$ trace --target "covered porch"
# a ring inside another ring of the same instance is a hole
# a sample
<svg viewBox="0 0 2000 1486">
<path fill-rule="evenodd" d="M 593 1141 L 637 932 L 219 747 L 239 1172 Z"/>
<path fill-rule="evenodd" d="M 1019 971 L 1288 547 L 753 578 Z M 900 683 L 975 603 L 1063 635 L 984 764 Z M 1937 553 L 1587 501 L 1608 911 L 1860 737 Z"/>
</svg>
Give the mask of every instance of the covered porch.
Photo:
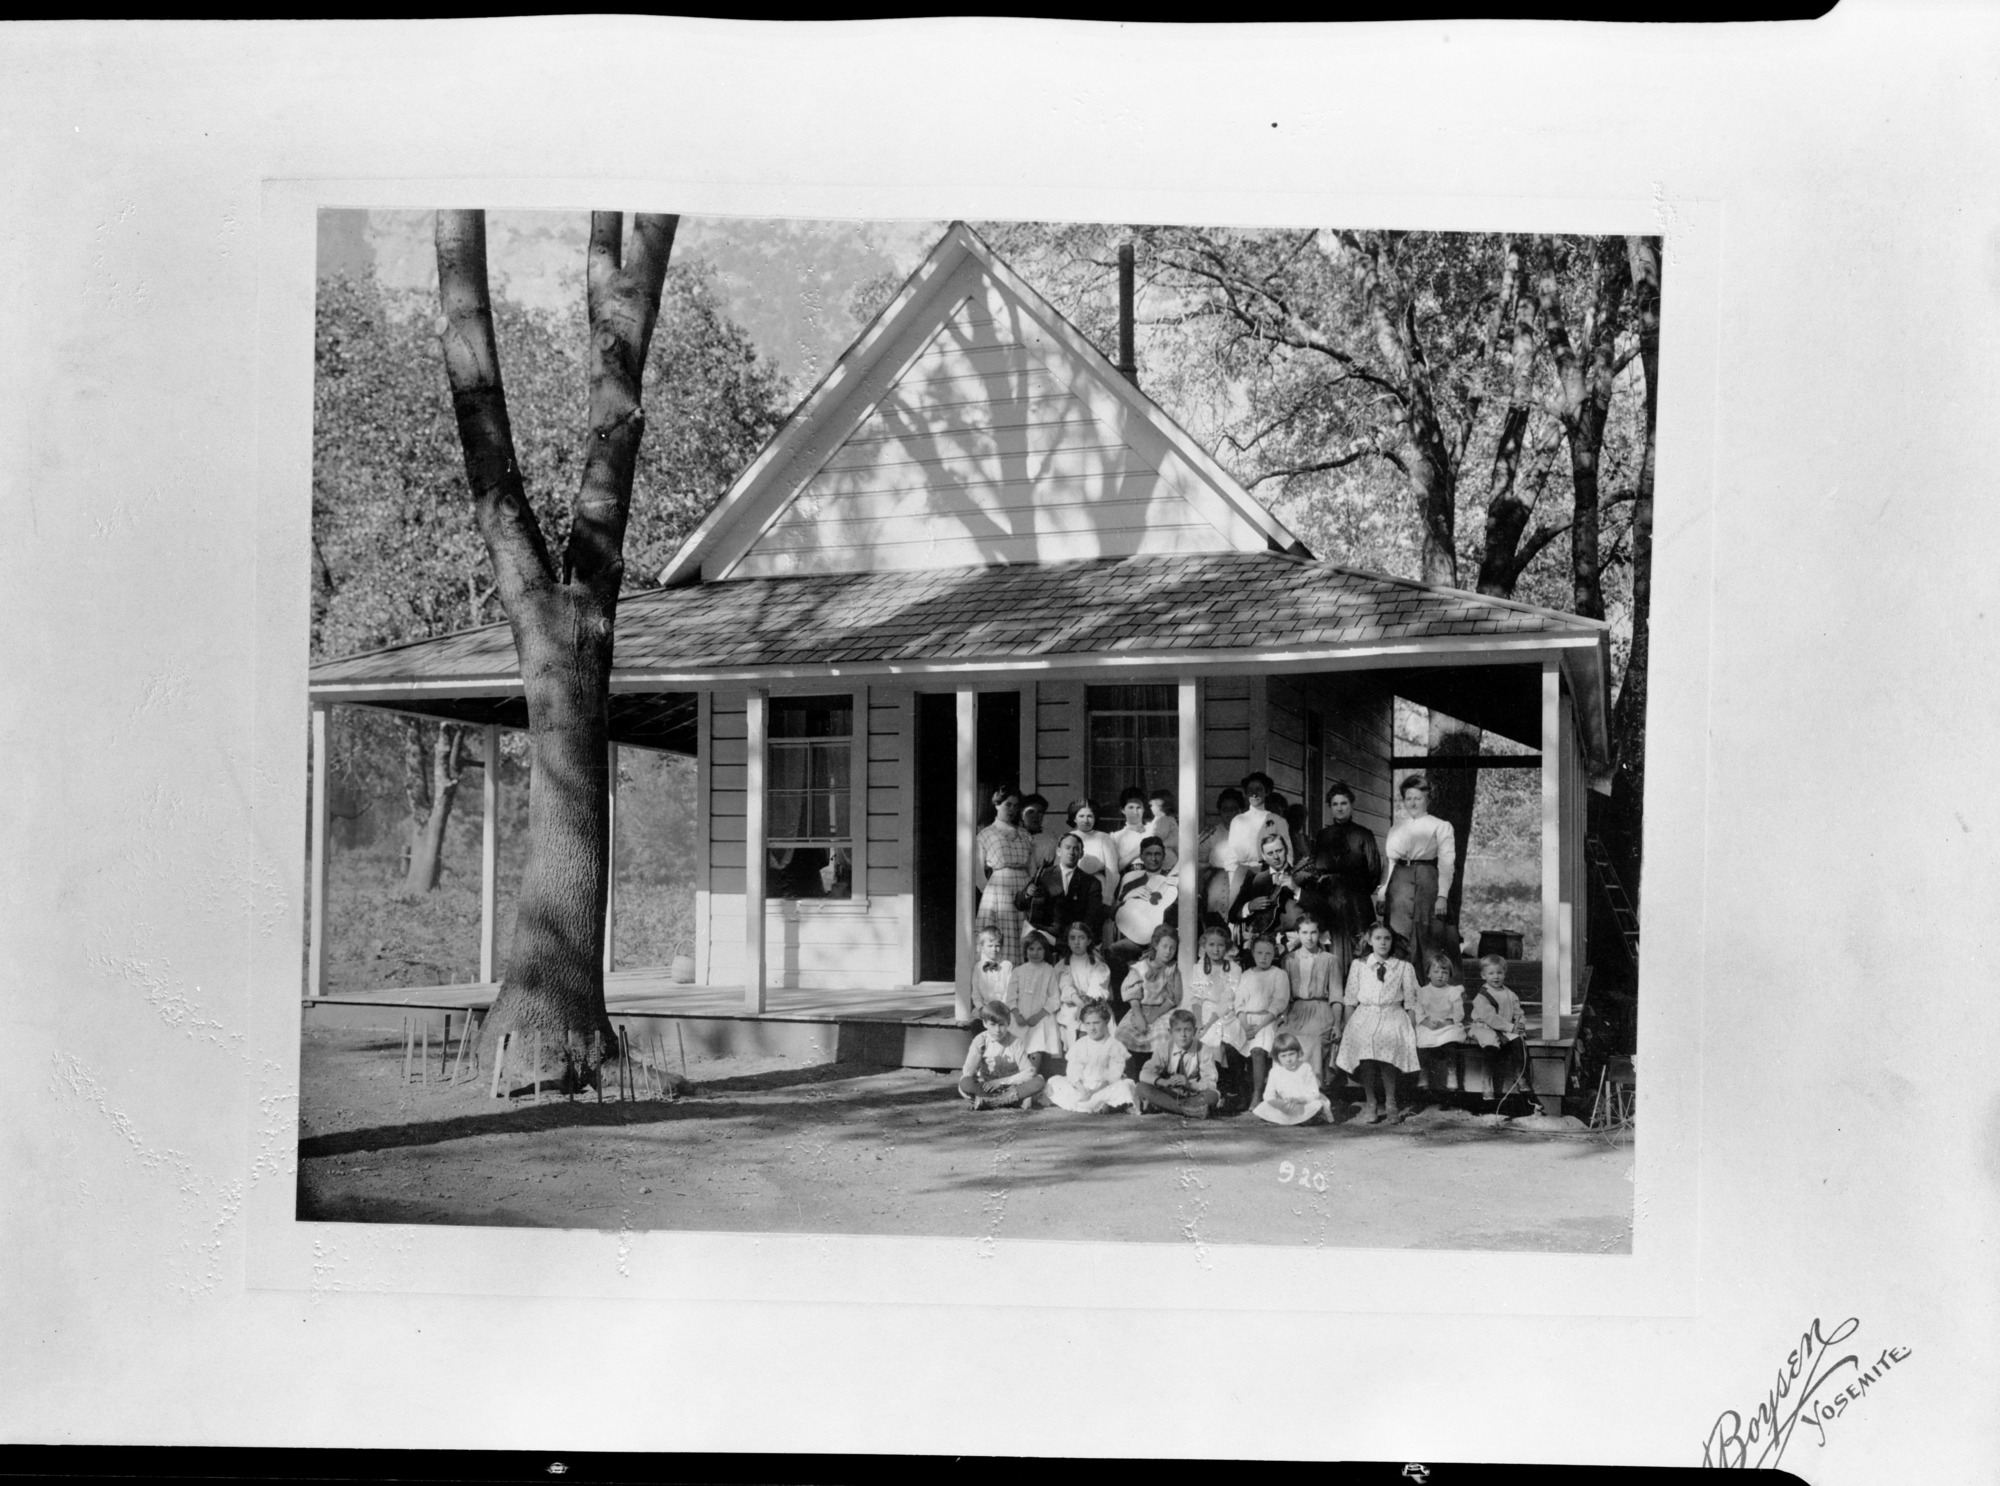
<svg viewBox="0 0 2000 1486">
<path fill-rule="evenodd" d="M 1053 831 L 1067 802 L 1115 779 L 1172 789 L 1178 805 L 1183 955 L 1195 951 L 1199 836 L 1221 790 L 1255 768 L 1308 806 L 1308 835 L 1327 779 L 1351 782 L 1361 823 L 1386 836 L 1396 780 L 1409 770 L 1467 764 L 1398 754 L 1388 718 L 1393 697 L 1441 708 L 1534 752 L 1479 760 L 1481 766 L 1533 771 L 1539 781 L 1539 953 L 1509 972 L 1545 1041 L 1564 1039 L 1583 977 L 1583 798 L 1603 734 L 1603 627 L 1567 616 L 1267 553 L 741 581 L 633 593 L 621 613 L 611 712 L 614 849 L 618 749 L 655 748 L 694 759 L 696 772 L 694 980 L 621 960 L 613 903 L 605 904 L 607 996 L 638 1014 L 968 1021 L 982 803 L 992 784 L 1008 778 L 1051 798 Z M 317 666 L 313 674 L 313 910 L 306 999 L 325 999 L 327 732 L 334 707 L 381 707 L 478 725 L 494 759 L 501 730 L 526 723 L 506 627 L 488 628 Z M 842 855 L 845 894 L 812 896 L 772 866 L 804 838 L 785 788 L 773 795 L 773 718 L 808 702 L 845 732 L 828 744 L 822 842 Z M 395 1004 L 475 1005 L 497 979 L 497 771 L 484 770 L 479 980 L 462 986 L 366 994 Z M 1139 724 L 1137 753 L 1106 753 L 1113 715 Z"/>
</svg>

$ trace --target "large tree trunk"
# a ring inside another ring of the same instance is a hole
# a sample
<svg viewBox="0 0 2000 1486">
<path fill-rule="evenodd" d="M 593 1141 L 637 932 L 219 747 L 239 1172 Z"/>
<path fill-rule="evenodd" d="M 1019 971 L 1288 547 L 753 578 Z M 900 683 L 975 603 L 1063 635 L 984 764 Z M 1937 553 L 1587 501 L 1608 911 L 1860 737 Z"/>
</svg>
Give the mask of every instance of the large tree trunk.
<svg viewBox="0 0 2000 1486">
<path fill-rule="evenodd" d="M 1615 344 L 1621 306 L 1631 273 L 1623 240 L 1609 237 L 1596 243 L 1590 278 L 1590 296 L 1579 333 L 1572 337 L 1564 313 L 1552 244 L 1540 239 L 1535 286 L 1538 320 L 1554 362 L 1559 417 L 1568 440 L 1574 496 L 1570 529 L 1574 612 L 1597 620 L 1606 616 L 1602 588 L 1600 528 L 1600 458 L 1615 376 Z"/>
<path fill-rule="evenodd" d="M 1479 771 L 1474 768 L 1443 768 L 1428 771 L 1431 787 L 1431 813 L 1452 826 L 1457 854 L 1457 865 L 1442 917 L 1456 930 L 1462 922 L 1461 911 Z M 1477 756 L 1483 745 L 1483 730 L 1432 708 L 1429 712 L 1428 752 L 1435 756 Z M 1427 974 L 1427 967 L 1418 966 L 1419 974 Z"/>
<path fill-rule="evenodd" d="M 455 724 L 437 724 L 428 749 L 423 748 L 422 735 L 430 727 L 410 718 L 406 762 L 413 821 L 409 861 L 403 886 L 404 896 L 421 897 L 437 889 L 441 876 L 443 839 L 462 774 L 463 727 Z"/>
<path fill-rule="evenodd" d="M 629 264 L 624 263 L 623 222 L 619 213 L 593 213 L 587 273 L 591 359 L 588 443 L 566 551 L 558 573 L 518 472 L 488 294 L 483 212 L 439 212 L 436 233 L 446 363 L 473 501 L 474 516 L 494 565 L 496 589 L 509 619 L 524 681 L 533 769 L 529 849 L 503 983 L 482 1031 L 482 1051 L 491 1058 L 503 1033 L 539 1036 L 567 1088 L 595 1081 L 599 1065 L 618 1053 L 603 997 L 602 950 L 609 875 L 608 690 L 624 535 L 643 417 L 640 382 L 678 219 L 642 214 L 635 219 Z"/>
<path fill-rule="evenodd" d="M 1415 497 L 1423 535 L 1421 559 L 1423 581 L 1443 586 L 1458 586 L 1456 543 L 1456 480 L 1448 442 L 1439 419 L 1430 365 L 1416 326 L 1414 300 L 1396 268 L 1393 237 L 1379 232 L 1347 236 L 1346 240 L 1361 258 L 1361 288 L 1377 347 L 1398 393 L 1392 409 L 1397 433 L 1396 459 Z"/>
<path fill-rule="evenodd" d="M 1645 764 L 1644 726 L 1647 702 L 1650 593 L 1657 414 L 1661 256 L 1658 238 L 1630 237 L 1627 244 L 1644 382 L 1644 444 L 1632 516 L 1632 641 L 1626 669 L 1610 719 L 1616 764 L 1610 810 L 1616 824 L 1618 865 L 1634 903 L 1638 901 L 1642 844 L 1642 805 Z"/>
</svg>

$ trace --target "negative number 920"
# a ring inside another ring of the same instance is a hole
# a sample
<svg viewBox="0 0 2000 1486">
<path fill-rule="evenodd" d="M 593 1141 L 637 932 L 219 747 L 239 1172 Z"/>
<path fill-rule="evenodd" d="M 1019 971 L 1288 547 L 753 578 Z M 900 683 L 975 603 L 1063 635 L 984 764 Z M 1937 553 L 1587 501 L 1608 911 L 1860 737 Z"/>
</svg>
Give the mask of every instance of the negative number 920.
<svg viewBox="0 0 2000 1486">
<path fill-rule="evenodd" d="M 1302 1187 L 1309 1186 L 1316 1191 L 1323 1192 L 1327 1190 L 1328 1185 L 1325 1173 L 1309 1171 L 1303 1164 L 1297 1165 L 1290 1161 L 1282 1161 L 1278 1168 L 1278 1177 L 1281 1183 L 1295 1182 Z"/>
</svg>

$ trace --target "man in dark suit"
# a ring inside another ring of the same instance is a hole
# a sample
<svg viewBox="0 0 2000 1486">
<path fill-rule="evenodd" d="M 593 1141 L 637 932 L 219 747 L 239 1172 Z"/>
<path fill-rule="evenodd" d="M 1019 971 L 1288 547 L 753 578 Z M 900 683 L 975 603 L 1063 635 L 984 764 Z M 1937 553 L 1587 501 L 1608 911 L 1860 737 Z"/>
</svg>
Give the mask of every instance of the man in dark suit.
<svg viewBox="0 0 2000 1486">
<path fill-rule="evenodd" d="M 1023 893 L 1022 907 L 1032 925 L 1055 936 L 1059 955 L 1068 953 L 1064 940 L 1070 923 L 1082 921 L 1095 939 L 1106 911 L 1100 879 L 1078 867 L 1084 847 L 1080 837 L 1072 832 L 1061 837 L 1055 847 L 1055 860 L 1034 877 Z"/>
</svg>

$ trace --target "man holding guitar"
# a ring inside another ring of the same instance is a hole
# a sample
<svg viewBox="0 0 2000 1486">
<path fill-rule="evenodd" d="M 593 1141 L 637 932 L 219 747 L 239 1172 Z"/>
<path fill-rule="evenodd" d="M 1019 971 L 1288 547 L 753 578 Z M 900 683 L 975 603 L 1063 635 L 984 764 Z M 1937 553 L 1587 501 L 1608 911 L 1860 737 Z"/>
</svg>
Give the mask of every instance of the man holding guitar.
<svg viewBox="0 0 2000 1486">
<path fill-rule="evenodd" d="M 1178 878 L 1165 870 L 1165 844 L 1156 837 L 1147 836 L 1140 843 L 1138 860 L 1126 870 L 1119 883 L 1116 899 L 1105 925 L 1103 943 L 1112 974 L 1111 986 L 1114 1001 L 1122 1006 L 1121 986 L 1132 964 L 1145 955 L 1155 930 L 1169 919 L 1178 898 Z"/>
</svg>

